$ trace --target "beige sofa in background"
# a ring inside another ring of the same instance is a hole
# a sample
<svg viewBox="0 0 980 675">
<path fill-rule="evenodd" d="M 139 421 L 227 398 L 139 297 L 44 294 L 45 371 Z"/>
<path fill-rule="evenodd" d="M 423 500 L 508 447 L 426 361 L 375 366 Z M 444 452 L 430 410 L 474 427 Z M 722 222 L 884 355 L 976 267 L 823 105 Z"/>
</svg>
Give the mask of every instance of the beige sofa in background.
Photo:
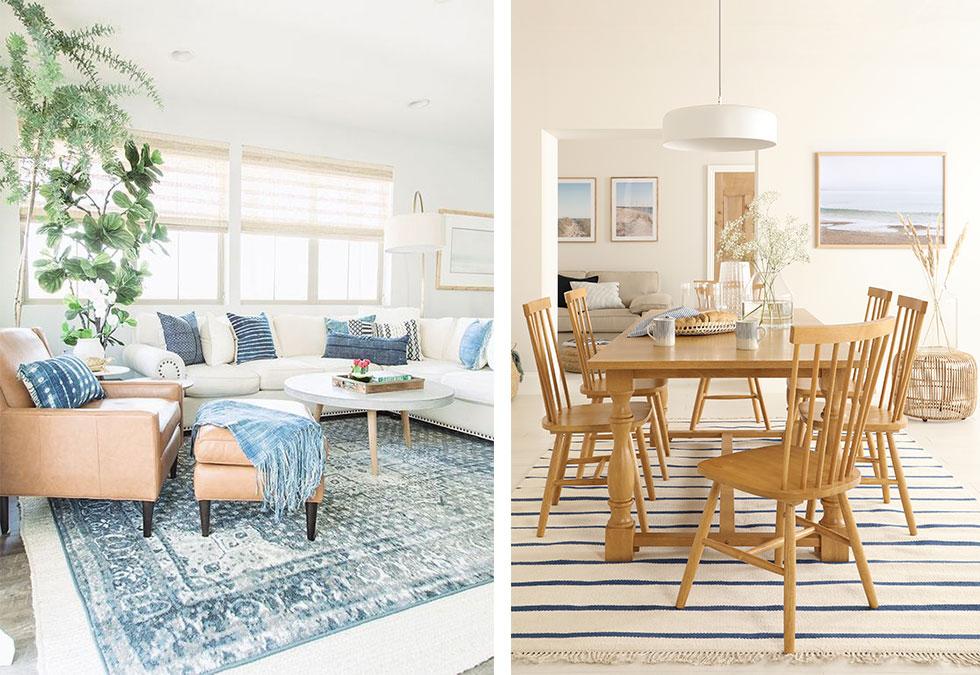
<svg viewBox="0 0 980 675">
<path fill-rule="evenodd" d="M 639 316 L 651 310 L 663 311 L 671 308 L 671 296 L 660 292 L 659 272 L 653 271 L 563 271 L 558 274 L 575 278 L 598 276 L 600 282 L 620 282 L 620 297 L 625 307 L 621 309 L 608 309 L 590 310 L 589 314 L 594 332 L 598 334 L 617 334 L 628 328 Z M 567 309 L 560 306 L 557 310 L 558 332 L 563 333 L 572 333 Z"/>
</svg>

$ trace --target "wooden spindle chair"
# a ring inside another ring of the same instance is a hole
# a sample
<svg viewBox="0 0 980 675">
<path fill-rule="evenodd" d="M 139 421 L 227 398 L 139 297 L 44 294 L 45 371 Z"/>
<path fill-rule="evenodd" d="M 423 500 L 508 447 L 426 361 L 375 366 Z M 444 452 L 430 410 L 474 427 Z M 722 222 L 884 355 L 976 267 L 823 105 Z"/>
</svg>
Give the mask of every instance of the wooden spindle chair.
<svg viewBox="0 0 980 675">
<path fill-rule="evenodd" d="M 789 337 L 795 349 L 790 381 L 793 392 L 801 377 L 809 377 L 811 383 L 807 398 L 808 414 L 801 417 L 796 409 L 800 399 L 791 398 L 786 432 L 780 444 L 765 446 L 706 460 L 697 465 L 699 472 L 713 482 L 697 530 L 675 604 L 679 609 L 685 606 L 705 546 L 784 577 L 784 652 L 795 651 L 796 540 L 816 534 L 851 547 L 870 608 L 878 607 L 874 588 L 847 492 L 861 482 L 861 473 L 854 465 L 862 453 L 864 428 L 873 405 L 873 398 L 889 337 L 896 326 L 894 317 L 857 324 L 818 326 L 793 326 Z M 745 551 L 708 536 L 720 492 L 723 486 L 775 501 L 781 521 L 774 538 Z M 817 499 L 838 503 L 846 526 L 846 535 L 796 514 L 797 505 Z M 823 428 L 817 436 L 815 447 L 811 448 L 818 390 L 822 385 L 824 397 Z M 793 425 L 806 425 L 805 433 L 799 436 L 793 433 Z M 773 550 L 774 562 L 759 555 Z M 808 439 L 802 447 L 793 442 L 797 438 Z"/>
<path fill-rule="evenodd" d="M 764 423 L 765 429 L 772 429 L 762 394 L 759 378 L 747 378 L 748 394 L 710 394 L 709 390 L 712 378 L 705 377 L 700 379 L 689 425 L 691 431 L 695 430 L 702 417 L 705 401 L 710 400 L 751 400 L 756 423 Z M 707 280 L 698 280 L 693 282 L 693 287 L 698 303 L 697 310 L 704 311 L 718 309 L 717 302 L 719 282 Z"/>
<path fill-rule="evenodd" d="M 890 503 L 890 488 L 892 484 L 897 486 L 910 535 L 917 535 L 917 529 L 914 514 L 894 434 L 907 428 L 908 421 L 904 413 L 904 406 L 912 369 L 928 305 L 927 301 L 900 295 L 897 302 L 896 329 L 890 344 L 881 388 L 876 406 L 872 407 L 864 431 L 869 451 L 868 455 L 859 457 L 859 461 L 871 462 L 875 476 L 862 477 L 862 484 L 881 485 L 883 493 L 883 503 Z M 890 477 L 887 458 L 890 454 L 894 478 Z M 823 424 L 819 417 L 813 423 L 818 430 Z"/>
<path fill-rule="evenodd" d="M 600 403 L 611 397 L 606 386 L 604 372 L 591 367 L 588 362 L 598 349 L 586 301 L 586 289 L 581 288 L 564 293 L 583 380 L 580 392 L 592 401 Z M 644 399 L 652 408 L 649 425 L 649 445 L 656 449 L 663 480 L 669 479 L 666 457 L 669 452 L 669 436 L 666 413 L 667 380 L 662 378 L 636 378 L 634 382 L 634 397 Z M 640 455 L 649 499 L 654 499 L 653 481 L 647 452 Z M 583 451 L 591 453 L 598 437 L 590 434 L 585 440 Z M 584 465 L 579 465 L 579 477 L 584 472 Z"/>
<path fill-rule="evenodd" d="M 611 403 L 572 404 L 565 373 L 558 355 L 557 337 L 551 311 L 550 298 L 542 298 L 523 305 L 545 409 L 542 427 L 554 435 L 554 444 L 537 527 L 537 537 L 543 537 L 551 507 L 559 502 L 562 487 L 578 485 L 607 485 L 607 479 L 602 474 L 611 456 L 588 453 L 580 446 L 579 458 L 570 457 L 573 435 L 590 436 L 609 431 L 613 408 Z M 634 419 L 632 429 L 636 443 L 636 449 L 641 457 L 646 456 L 646 443 L 643 428 L 651 414 L 651 406 L 645 402 L 630 402 Z M 638 518 L 642 532 L 648 531 L 647 516 L 640 474 L 638 468 L 635 473 L 634 490 Z M 590 477 L 566 477 L 568 465 L 595 465 L 595 473 Z"/>
</svg>

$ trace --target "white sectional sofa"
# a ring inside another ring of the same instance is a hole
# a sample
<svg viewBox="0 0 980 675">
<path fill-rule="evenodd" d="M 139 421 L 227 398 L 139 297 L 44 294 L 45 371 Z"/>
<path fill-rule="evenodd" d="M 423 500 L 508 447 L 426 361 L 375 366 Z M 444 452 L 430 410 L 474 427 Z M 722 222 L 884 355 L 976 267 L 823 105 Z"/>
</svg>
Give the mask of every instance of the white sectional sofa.
<svg viewBox="0 0 980 675">
<path fill-rule="evenodd" d="M 234 363 L 234 334 L 223 312 L 208 315 L 196 313 L 207 363 L 187 366 L 176 353 L 167 351 L 159 321 L 155 313 L 140 314 L 133 342 L 123 349 L 125 363 L 138 374 L 157 379 L 191 379 L 194 383 L 186 390 L 183 424 L 191 427 L 198 408 L 212 399 L 288 398 L 283 389 L 284 380 L 299 374 L 348 372 L 351 360 L 324 358 L 326 332 L 324 316 L 289 314 L 270 314 L 270 321 L 279 358 L 253 361 L 238 365 Z M 464 368 L 458 357 L 460 339 L 474 318 L 419 318 L 416 308 L 362 307 L 347 316 L 330 316 L 339 319 L 375 314 L 381 324 L 415 319 L 419 321 L 423 360 L 389 368 L 450 386 L 455 392 L 455 401 L 447 407 L 413 413 L 413 417 L 487 438 L 493 436 L 493 371 L 488 367 L 478 371 Z"/>
</svg>

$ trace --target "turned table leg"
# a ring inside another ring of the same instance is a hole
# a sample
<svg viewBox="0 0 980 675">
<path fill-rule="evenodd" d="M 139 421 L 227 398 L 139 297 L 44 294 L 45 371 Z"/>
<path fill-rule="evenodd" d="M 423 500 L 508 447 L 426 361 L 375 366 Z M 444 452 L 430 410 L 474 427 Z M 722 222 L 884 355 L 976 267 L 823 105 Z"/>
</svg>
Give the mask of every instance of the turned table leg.
<svg viewBox="0 0 980 675">
<path fill-rule="evenodd" d="M 371 461 L 371 472 L 373 476 L 377 476 L 379 472 L 377 450 L 377 412 L 372 410 L 367 410 L 367 417 L 370 455 Z"/>
<path fill-rule="evenodd" d="M 823 516 L 819 522 L 819 524 L 847 536 L 847 527 L 838 501 L 835 497 L 830 499 L 821 499 L 823 510 Z M 846 544 L 826 536 L 820 536 L 819 556 L 821 561 L 828 562 L 848 562 L 851 548 Z"/>
<path fill-rule="evenodd" d="M 412 448 L 412 439 L 409 414 L 405 411 L 401 411 L 401 418 L 404 444 L 408 448 Z"/>
<path fill-rule="evenodd" d="M 614 445 L 608 469 L 609 504 L 611 512 L 605 531 L 605 560 L 610 561 L 629 561 L 633 559 L 633 543 L 635 527 L 631 511 L 634 501 L 633 492 L 636 470 L 631 440 L 631 429 L 633 418 L 630 402 L 633 392 L 633 374 L 629 371 L 609 370 L 606 375 L 607 385 L 612 401 L 613 410 L 610 422 Z"/>
</svg>

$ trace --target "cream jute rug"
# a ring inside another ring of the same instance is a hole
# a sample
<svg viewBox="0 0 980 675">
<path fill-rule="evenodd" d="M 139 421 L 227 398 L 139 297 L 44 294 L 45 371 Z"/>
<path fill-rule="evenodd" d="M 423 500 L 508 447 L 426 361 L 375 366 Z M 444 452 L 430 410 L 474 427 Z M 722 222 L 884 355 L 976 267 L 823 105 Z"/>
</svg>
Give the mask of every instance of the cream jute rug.
<svg viewBox="0 0 980 675">
<path fill-rule="evenodd" d="M 552 509 L 547 534 L 539 540 L 534 532 L 550 454 L 544 455 L 514 493 L 512 504 L 512 649 L 514 659 L 521 662 L 658 663 L 732 664 L 781 659 L 806 662 L 845 658 L 853 662 L 876 663 L 892 660 L 980 665 L 980 500 L 906 433 L 897 438 L 918 522 L 918 536 L 909 536 L 896 488 L 889 504 L 884 504 L 879 486 L 860 486 L 850 493 L 881 606 L 868 610 L 854 563 L 821 563 L 810 550 L 800 550 L 798 564 L 797 655 L 782 655 L 782 578 L 706 549 L 686 610 L 673 607 L 688 548 L 642 549 L 632 563 L 606 563 L 601 545 L 608 514 L 606 487 L 565 488 L 560 503 Z M 648 504 L 651 529 L 695 528 L 709 485 L 696 471 L 698 461 L 719 454 L 719 441 L 676 440 L 672 445 L 669 482 L 656 481 L 657 500 Z M 775 503 L 736 493 L 737 527 L 748 529 L 772 529 Z M 754 440 L 736 444 L 736 448 L 759 444 Z M 735 421 L 715 425 L 741 426 Z"/>
</svg>

